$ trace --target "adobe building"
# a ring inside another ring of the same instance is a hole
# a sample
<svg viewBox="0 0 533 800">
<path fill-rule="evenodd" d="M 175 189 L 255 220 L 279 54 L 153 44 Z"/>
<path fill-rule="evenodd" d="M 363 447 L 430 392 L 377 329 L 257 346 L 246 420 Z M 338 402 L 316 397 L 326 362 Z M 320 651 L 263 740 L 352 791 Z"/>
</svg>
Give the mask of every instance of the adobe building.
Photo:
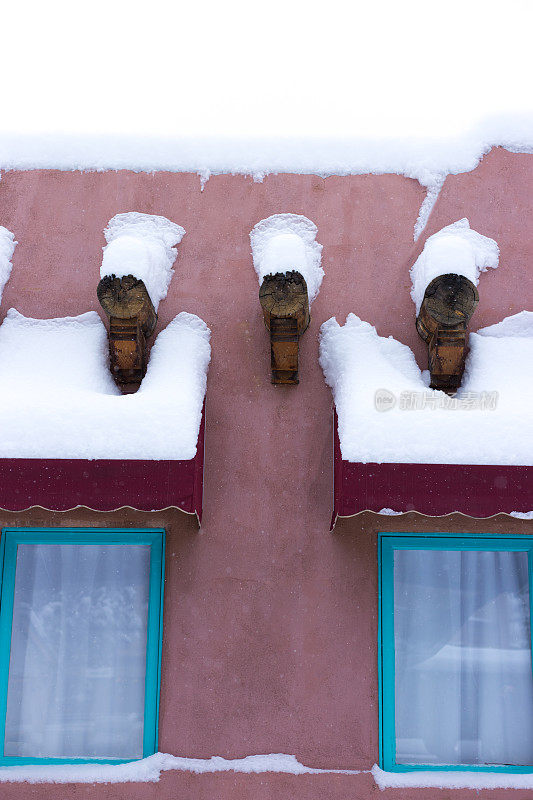
<svg viewBox="0 0 533 800">
<path fill-rule="evenodd" d="M 379 458 L 379 446 L 365 459 L 356 415 L 367 407 L 332 377 L 339 416 L 318 358 L 325 364 L 323 323 L 335 316 L 341 327 L 350 312 L 377 329 L 373 346 L 388 359 L 388 336 L 412 350 L 419 370 L 426 370 L 432 349 L 417 331 L 410 272 L 431 236 L 465 217 L 475 232 L 498 243 L 500 265 L 483 265 L 459 354 L 459 382 L 473 379 L 467 335 L 533 308 L 531 212 L 533 156 L 494 147 L 472 171 L 447 175 L 419 239 L 412 236 L 427 191 L 417 180 L 397 174 L 352 174 L 322 178 L 311 174 L 213 175 L 202 188 L 195 172 L 15 170 L 4 172 L 0 184 L 0 223 L 16 240 L 0 305 L 0 367 L 7 395 L 0 404 L 0 515 L 3 532 L 0 698 L 3 738 L 0 795 L 7 800 L 238 799 L 294 798 L 432 800 L 448 798 L 525 798 L 533 787 L 533 687 L 530 632 L 533 481 L 531 400 L 533 332 L 528 318 L 493 335 L 496 364 L 508 363 L 501 382 L 472 389 L 498 393 L 505 407 L 399 409 L 399 391 L 414 391 L 412 362 L 397 385 L 379 385 L 379 367 L 349 378 L 359 387 L 391 391 L 396 407 L 369 417 L 367 443 L 383 421 L 389 440 L 408 425 L 410 441 L 424 441 L 428 457 Z M 288 331 L 268 324 L 249 238 L 257 223 L 281 214 L 299 215 L 314 224 L 324 277 L 310 308 L 296 300 L 302 319 Z M 96 293 L 103 275 L 134 274 L 138 258 L 148 271 L 172 247 L 174 276 L 148 308 L 143 290 L 121 324 L 122 287 L 116 285 L 111 313 Z M 104 272 L 101 248 L 111 248 L 110 221 L 132 212 L 164 218 L 176 227 L 159 249 L 115 249 Z M 272 369 L 290 370 L 297 355 L 298 382 L 272 383 Z M 516 334 L 523 360 L 501 352 Z M 464 427 L 467 413 L 477 435 L 470 441 Z M 138 385 L 120 386 L 122 368 Z M 448 441 L 447 462 L 438 460 L 444 437 Z M 450 262 L 442 274 L 464 274 Z"/>
</svg>

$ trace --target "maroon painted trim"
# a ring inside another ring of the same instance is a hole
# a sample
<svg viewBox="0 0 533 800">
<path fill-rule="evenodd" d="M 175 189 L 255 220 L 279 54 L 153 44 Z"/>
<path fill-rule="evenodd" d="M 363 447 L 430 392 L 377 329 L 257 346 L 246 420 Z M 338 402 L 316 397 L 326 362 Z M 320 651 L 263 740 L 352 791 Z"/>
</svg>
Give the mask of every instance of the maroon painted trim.
<svg viewBox="0 0 533 800">
<path fill-rule="evenodd" d="M 386 507 L 398 511 L 416 511 L 427 516 L 440 516 L 456 511 L 472 517 L 488 517 L 498 513 L 523 512 L 533 510 L 533 466 L 455 465 L 449 464 L 353 463 L 342 460 L 338 431 L 336 412 L 334 418 L 334 508 L 332 522 L 333 528 L 337 516 L 351 516 L 365 510 L 377 512 Z"/>
<path fill-rule="evenodd" d="M 339 508 L 344 507 L 342 502 L 343 494 L 342 486 L 343 464 L 340 448 L 340 440 L 338 434 L 338 415 L 334 406 L 333 415 L 333 458 L 334 462 L 333 479 L 333 509 L 330 528 L 331 531 L 335 526 L 337 517 L 340 513 Z"/>
<path fill-rule="evenodd" d="M 193 498 L 193 509 L 197 516 L 199 524 L 201 525 L 203 508 L 203 481 L 205 453 L 205 398 L 204 401 L 202 415 L 197 444 L 197 451 L 194 460 L 194 475 Z"/>
<path fill-rule="evenodd" d="M 106 459 L 96 460 L 74 459 L 0 459 L 0 508 L 11 511 L 21 511 L 33 506 L 39 506 L 56 511 L 65 511 L 78 506 L 84 506 L 99 511 L 111 511 L 124 506 L 129 506 L 140 511 L 157 511 L 172 506 L 190 514 L 196 514 L 200 522 L 202 513 L 205 416 L 202 412 L 196 457 L 190 460 L 118 460 Z"/>
</svg>

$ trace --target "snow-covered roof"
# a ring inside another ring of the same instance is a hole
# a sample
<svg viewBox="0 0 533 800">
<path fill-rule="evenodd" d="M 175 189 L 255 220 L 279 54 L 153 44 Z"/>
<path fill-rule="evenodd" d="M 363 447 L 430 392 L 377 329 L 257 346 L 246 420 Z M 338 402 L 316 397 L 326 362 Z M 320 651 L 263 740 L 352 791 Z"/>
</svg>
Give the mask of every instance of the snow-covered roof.
<svg viewBox="0 0 533 800">
<path fill-rule="evenodd" d="M 97 313 L 91 312 L 75 317 L 43 320 L 27 318 L 10 308 L 0 328 L 0 458 L 148 459 L 189 460 L 195 457 L 210 354 L 210 332 L 204 322 L 195 315 L 182 312 L 159 334 L 151 351 L 147 372 L 140 388 L 135 394 L 121 395 L 109 372 L 107 332 Z"/>
<path fill-rule="evenodd" d="M 394 173 L 417 179 L 423 186 L 434 188 L 440 185 L 446 175 L 472 171 L 493 146 L 502 146 L 514 152 L 533 152 L 533 128 L 530 115 L 524 114 L 487 119 L 472 130 L 460 136 L 441 138 L 421 138 L 414 136 L 366 137 L 269 137 L 191 136 L 187 137 L 138 135 L 24 134 L 0 133 L 0 169 L 114 170 L 191 172 L 199 174 L 204 182 L 213 174 L 246 174 L 260 181 L 269 173 L 292 173 L 321 175 L 377 174 Z"/>
<path fill-rule="evenodd" d="M 349 462 L 456 464 L 533 465 L 533 417 L 530 412 L 533 393 L 533 373 L 529 367 L 533 359 L 533 312 L 524 311 L 495 325 L 470 334 L 470 350 L 461 387 L 454 399 L 428 387 L 427 374 L 420 371 L 410 348 L 391 337 L 380 337 L 373 326 L 351 313 L 342 327 L 334 317 L 324 323 L 321 330 L 320 361 L 327 382 L 332 388 L 338 416 L 338 429 L 342 458 Z"/>
</svg>

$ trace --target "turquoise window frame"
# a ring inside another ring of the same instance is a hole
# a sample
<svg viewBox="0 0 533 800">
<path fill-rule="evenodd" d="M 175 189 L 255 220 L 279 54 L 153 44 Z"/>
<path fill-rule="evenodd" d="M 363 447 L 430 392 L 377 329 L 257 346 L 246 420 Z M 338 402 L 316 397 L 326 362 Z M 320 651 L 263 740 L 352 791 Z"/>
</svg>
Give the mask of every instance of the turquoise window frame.
<svg viewBox="0 0 533 800">
<path fill-rule="evenodd" d="M 1 581 L 0 604 L 0 766 L 35 764 L 105 763 L 110 764 L 126 763 L 137 759 L 89 758 L 41 758 L 4 756 L 5 726 L 12 626 L 17 548 L 19 544 L 80 544 L 88 546 L 97 544 L 122 545 L 150 545 L 149 592 L 146 656 L 145 700 L 143 736 L 143 758 L 157 752 L 163 614 L 165 531 L 159 528 L 143 529 L 107 528 L 67 528 L 55 529 L 34 527 L 30 528 L 3 528 L 0 543 L 0 571 Z"/>
<path fill-rule="evenodd" d="M 378 640 L 379 714 L 379 731 L 380 765 L 382 769 L 392 772 L 441 771 L 495 772 L 521 774 L 533 772 L 533 765 L 522 766 L 508 765 L 465 765 L 397 764 L 395 757 L 395 674 L 394 639 L 394 578 L 393 563 L 394 551 L 400 549 L 464 550 L 481 550 L 527 552 L 528 556 L 530 611 L 530 623 L 533 632 L 533 536 L 523 535 L 519 536 L 486 534 L 418 533 L 382 533 L 378 534 L 379 605 L 378 614 Z"/>
</svg>

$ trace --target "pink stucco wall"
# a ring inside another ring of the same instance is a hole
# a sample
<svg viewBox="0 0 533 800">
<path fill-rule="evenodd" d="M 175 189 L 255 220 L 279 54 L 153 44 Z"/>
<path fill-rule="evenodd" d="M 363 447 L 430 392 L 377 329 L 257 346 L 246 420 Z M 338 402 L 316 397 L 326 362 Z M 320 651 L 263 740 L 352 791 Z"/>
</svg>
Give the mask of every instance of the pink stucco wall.
<svg viewBox="0 0 533 800">
<path fill-rule="evenodd" d="M 335 534 L 328 533 L 332 499 L 332 401 L 317 361 L 319 324 L 334 314 L 341 321 L 350 310 L 413 347 L 422 367 L 426 353 L 415 332 L 408 270 L 428 234 L 466 215 L 475 229 L 498 240 L 501 250 L 501 268 L 482 277 L 473 330 L 533 305 L 533 244 L 530 199 L 533 194 L 533 157 L 494 150 L 473 173 L 449 177 L 419 244 L 413 244 L 413 228 L 424 194 L 417 182 L 396 175 L 322 178 L 291 175 L 268 176 L 261 184 L 240 176 L 213 176 L 201 194 L 198 176 L 185 174 L 14 172 L 1 175 L 0 220 L 18 239 L 12 276 L 4 291 L 0 316 L 12 305 L 25 315 L 47 317 L 99 310 L 96 294 L 105 223 L 116 213 L 133 210 L 164 215 L 186 227 L 169 295 L 160 307 L 160 327 L 182 309 L 199 314 L 212 329 L 213 356 L 208 380 L 204 522 L 198 533 L 186 517 L 169 520 L 159 749 L 179 755 L 241 757 L 255 753 L 287 752 L 311 767 L 368 770 L 378 760 L 377 605 L 376 531 L 380 529 L 485 530 L 532 532 L 533 523 L 497 518 L 483 523 L 461 519 L 380 518 L 368 514 L 342 524 Z M 300 348 L 300 386 L 275 388 L 270 384 L 268 339 L 262 320 L 247 234 L 258 220 L 280 211 L 305 214 L 317 224 L 326 275 Z M 254 798 L 398 798 L 471 797 L 468 791 L 397 790 L 380 793 L 370 775 L 197 775 L 165 772 L 157 785 L 59 786 L 0 785 L 1 798 L 189 798 L 199 800 Z M 59 519 L 41 512 L 41 524 L 87 523 L 81 511 Z M 492 800 L 528 793 L 495 791 L 479 794 Z M 112 514 L 90 524 L 117 524 Z M 156 524 L 140 515 L 136 524 Z"/>
</svg>

